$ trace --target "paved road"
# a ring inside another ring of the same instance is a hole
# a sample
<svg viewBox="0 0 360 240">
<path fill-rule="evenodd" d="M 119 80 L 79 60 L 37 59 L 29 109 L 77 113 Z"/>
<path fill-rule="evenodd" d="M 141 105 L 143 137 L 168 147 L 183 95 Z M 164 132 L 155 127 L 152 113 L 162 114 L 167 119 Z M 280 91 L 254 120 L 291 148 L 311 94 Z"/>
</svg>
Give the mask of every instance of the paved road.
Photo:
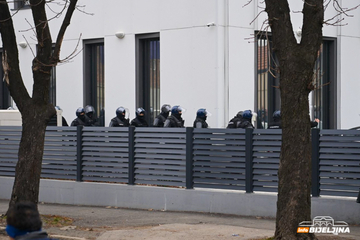
<svg viewBox="0 0 360 240">
<path fill-rule="evenodd" d="M 275 223 L 274 219 L 253 218 L 219 214 L 195 213 L 173 212 L 154 211 L 150 209 L 146 210 L 123 209 L 110 207 L 99 207 L 79 206 L 52 204 L 39 204 L 39 210 L 41 214 L 52 215 L 56 215 L 71 218 L 74 220 L 71 226 L 65 230 L 61 230 L 61 227 L 44 227 L 46 231 L 53 235 L 58 235 L 88 239 L 110 240 L 127 239 L 165 239 L 169 240 L 174 239 L 235 239 L 259 239 L 272 236 L 275 228 Z M 351 235 L 345 235 L 354 239 L 360 239 L 360 226 L 350 226 Z M 0 214 L 4 214 L 7 211 L 8 201 L 0 200 Z M 7 239 L 4 235 L 0 240 Z"/>
</svg>

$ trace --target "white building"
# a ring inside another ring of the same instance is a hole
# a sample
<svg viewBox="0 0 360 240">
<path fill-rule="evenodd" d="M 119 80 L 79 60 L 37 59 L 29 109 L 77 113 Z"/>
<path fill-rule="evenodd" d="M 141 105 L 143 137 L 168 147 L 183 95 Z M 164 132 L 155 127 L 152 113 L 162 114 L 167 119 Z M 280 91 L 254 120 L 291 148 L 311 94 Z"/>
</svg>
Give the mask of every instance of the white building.
<svg viewBox="0 0 360 240">
<path fill-rule="evenodd" d="M 277 80 L 272 78 L 267 70 L 268 66 L 267 40 L 257 40 L 256 32 L 264 30 L 262 26 L 267 16 L 265 12 L 257 16 L 262 10 L 262 0 L 253 0 L 247 6 L 248 0 L 78 0 L 82 11 L 76 11 L 65 35 L 60 58 L 65 59 L 76 50 L 79 54 L 67 62 L 58 65 L 55 72 L 56 86 L 52 88 L 54 93 L 53 102 L 64 110 L 63 114 L 69 123 L 75 118 L 75 111 L 78 107 L 93 104 L 97 110 L 105 109 L 105 125 L 108 125 L 117 107 L 124 106 L 130 110 L 130 118 L 134 117 L 136 107 L 143 107 L 149 112 L 153 110 L 158 111 L 162 104 L 180 105 L 187 110 L 183 115 L 186 126 L 192 126 L 197 109 L 205 108 L 213 114 L 208 119 L 210 127 L 224 127 L 230 119 L 240 110 L 251 109 L 263 116 L 279 108 L 277 97 Z M 311 116 L 320 118 L 325 128 L 339 128 L 346 129 L 360 125 L 360 110 L 357 104 L 360 85 L 360 74 L 356 66 L 360 58 L 360 12 L 358 8 L 350 13 L 355 17 L 346 17 L 344 21 L 345 26 L 323 26 L 324 43 L 319 66 L 315 68 L 320 87 L 315 94 L 310 96 Z M 18 42 L 29 42 L 26 48 L 19 47 L 19 55 L 23 79 L 30 93 L 32 89 L 32 78 L 31 65 L 36 46 L 35 36 L 28 23 L 32 21 L 31 10 L 25 7 L 16 13 L 13 19 Z M 294 33 L 299 40 L 302 20 L 301 12 L 303 1 L 290 0 Z M 50 21 L 53 41 L 55 40 L 62 18 Z M 330 4 L 325 14 L 325 19 L 334 17 L 337 13 Z M 360 3 L 360 0 L 342 1 L 343 7 L 353 7 Z M 61 0 L 57 0 L 49 5 L 57 12 L 63 6 L 55 4 Z M 2 108 L 9 107 L 2 92 Z M 55 14 L 48 9 L 49 18 Z M 14 3 L 9 1 L 10 8 L 14 8 Z M 334 19 L 345 17 L 341 15 Z"/>
</svg>

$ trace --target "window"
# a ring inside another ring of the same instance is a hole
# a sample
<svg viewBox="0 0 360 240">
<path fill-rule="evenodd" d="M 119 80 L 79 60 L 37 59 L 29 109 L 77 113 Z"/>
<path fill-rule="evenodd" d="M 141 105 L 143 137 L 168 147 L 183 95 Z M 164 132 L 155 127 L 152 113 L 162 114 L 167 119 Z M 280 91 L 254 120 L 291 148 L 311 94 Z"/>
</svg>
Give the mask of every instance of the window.
<svg viewBox="0 0 360 240">
<path fill-rule="evenodd" d="M 96 117 L 99 118 L 100 124 L 102 126 L 104 126 L 104 111 L 105 107 L 104 88 L 104 42 L 102 38 L 97 40 L 90 40 L 84 41 L 84 105 L 92 105 L 95 109 L 96 113 Z"/>
<path fill-rule="evenodd" d="M 310 112 L 310 116 L 313 121 L 316 118 L 320 119 L 319 127 L 322 129 L 332 129 L 336 128 L 336 94 L 335 90 L 336 84 L 336 54 L 336 43 L 335 39 L 328 38 L 324 38 L 323 42 L 320 48 L 314 68 L 314 74 L 315 90 L 311 92 L 309 96 Z M 275 110 L 279 110 L 281 105 L 280 100 L 279 77 L 274 70 L 277 62 L 275 54 L 271 50 L 271 35 L 266 36 L 260 36 L 256 42 L 256 65 L 257 67 L 255 76 L 256 76 L 255 86 L 256 90 L 255 109 L 258 115 L 257 123 L 259 128 L 267 128 L 268 123 L 272 121 L 272 115 Z"/>
<path fill-rule="evenodd" d="M 137 107 L 142 107 L 146 110 L 147 114 L 146 119 L 151 126 L 155 118 L 160 112 L 160 43 L 159 33 L 155 33 L 153 34 L 144 34 L 136 35 L 136 103 Z"/>
<path fill-rule="evenodd" d="M 10 94 L 6 85 L 5 81 L 3 81 L 4 74 L 2 66 L 2 58 L 0 58 L 0 77 L 2 81 L 1 80 L 0 87 L 0 109 L 6 109 L 10 107 L 11 105 L 11 99 Z M 2 55 L 2 51 L 0 48 L 0 55 Z"/>
<path fill-rule="evenodd" d="M 18 10 L 24 8 L 30 8 L 30 1 L 28 0 L 14 0 L 14 10 Z"/>
<path fill-rule="evenodd" d="M 312 119 L 316 118 L 320 119 L 320 128 L 325 129 L 332 129 L 336 128 L 336 113 L 335 115 L 336 95 L 335 79 L 336 73 L 335 56 L 335 52 L 336 41 L 332 39 L 324 39 L 322 44 L 318 53 L 318 58 L 315 64 L 314 73 L 315 90 L 310 93 L 310 115 Z"/>
</svg>

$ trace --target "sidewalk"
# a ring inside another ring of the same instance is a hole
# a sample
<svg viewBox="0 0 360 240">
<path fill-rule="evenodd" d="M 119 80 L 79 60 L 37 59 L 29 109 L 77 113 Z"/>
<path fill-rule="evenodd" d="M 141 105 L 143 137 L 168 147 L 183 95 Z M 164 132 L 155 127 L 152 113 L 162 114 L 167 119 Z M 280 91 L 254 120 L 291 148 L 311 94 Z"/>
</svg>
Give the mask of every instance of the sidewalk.
<svg viewBox="0 0 360 240">
<path fill-rule="evenodd" d="M 71 222 L 63 225 L 47 227 L 45 224 L 44 229 L 54 237 L 62 239 L 72 239 L 76 240 L 85 239 L 113 240 L 128 239 L 147 239 L 160 240 L 165 239 L 169 240 L 178 239 L 184 240 L 189 239 L 204 239 L 208 240 L 217 239 L 262 239 L 273 236 L 275 227 L 275 219 L 252 218 L 229 215 L 197 213 L 172 212 L 154 211 L 151 209 L 145 210 L 123 209 L 108 207 L 93 207 L 50 204 L 39 204 L 39 210 L 42 215 L 52 215 L 55 220 L 60 218 L 53 216 L 59 216 L 74 220 Z M 343 234 L 338 237 L 328 235 L 321 239 L 360 239 L 360 226 L 350 226 L 351 234 Z M 0 200 L 0 214 L 4 214 L 8 206 L 8 201 Z M 2 234 L 0 240 L 9 239 Z"/>
</svg>

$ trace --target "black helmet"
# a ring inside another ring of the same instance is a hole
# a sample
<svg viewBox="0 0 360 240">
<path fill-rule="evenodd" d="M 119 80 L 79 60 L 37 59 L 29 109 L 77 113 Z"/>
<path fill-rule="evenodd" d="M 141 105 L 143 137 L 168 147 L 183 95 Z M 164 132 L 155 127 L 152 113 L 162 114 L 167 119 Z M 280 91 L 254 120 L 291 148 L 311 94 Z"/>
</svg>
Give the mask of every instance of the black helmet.
<svg viewBox="0 0 360 240">
<path fill-rule="evenodd" d="M 171 106 L 168 104 L 164 104 L 161 108 L 161 112 L 167 114 L 171 111 Z"/>
<path fill-rule="evenodd" d="M 136 117 L 142 117 L 142 119 L 145 115 L 146 111 L 142 108 L 141 107 L 137 109 L 136 112 Z"/>
<path fill-rule="evenodd" d="M 241 120 L 243 119 L 243 114 L 244 112 L 243 111 L 239 111 L 236 116 L 238 118 Z"/>
<path fill-rule="evenodd" d="M 77 117 L 82 116 L 85 114 L 84 108 L 80 107 L 76 110 L 76 115 Z"/>
<path fill-rule="evenodd" d="M 116 116 L 120 118 L 124 118 L 125 116 L 126 111 L 124 107 L 120 107 L 116 109 Z"/>
<path fill-rule="evenodd" d="M 282 111 L 278 110 L 274 112 L 273 115 L 273 119 L 281 119 L 281 112 Z"/>
</svg>

